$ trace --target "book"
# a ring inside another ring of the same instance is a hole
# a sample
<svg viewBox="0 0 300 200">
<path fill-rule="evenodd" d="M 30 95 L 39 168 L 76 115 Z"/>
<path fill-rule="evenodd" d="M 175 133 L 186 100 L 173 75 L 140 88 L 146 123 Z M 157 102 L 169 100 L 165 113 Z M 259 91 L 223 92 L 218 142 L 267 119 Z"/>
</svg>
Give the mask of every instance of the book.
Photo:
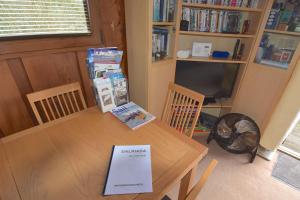
<svg viewBox="0 0 300 200">
<path fill-rule="evenodd" d="M 218 18 L 218 12 L 215 10 L 211 10 L 210 13 L 210 19 L 211 17 L 210 22 L 210 32 L 217 32 Z"/>
<path fill-rule="evenodd" d="M 122 60 L 123 51 L 118 50 L 114 47 L 110 47 L 108 48 L 92 48 L 88 49 L 87 61 L 88 65 L 88 70 L 90 78 L 91 79 L 99 78 L 103 77 L 104 72 L 110 71 L 114 71 L 120 69 L 120 64 Z"/>
<path fill-rule="evenodd" d="M 105 77 L 109 78 L 111 80 L 111 84 L 112 84 L 114 98 L 116 106 L 119 106 L 128 103 L 129 99 L 128 95 L 128 91 L 127 80 L 123 73 L 121 72 L 114 73 L 106 72 L 105 75 Z"/>
<path fill-rule="evenodd" d="M 217 31 L 220 33 L 224 32 L 223 31 L 223 20 L 225 11 L 220 11 L 218 18 L 218 27 Z"/>
<path fill-rule="evenodd" d="M 159 11 L 160 7 L 160 0 L 154 0 L 153 3 L 154 4 L 153 7 L 153 21 L 158 22 L 160 19 L 159 15 L 160 15 Z"/>
<path fill-rule="evenodd" d="M 280 9 L 271 9 L 266 25 L 266 27 L 264 28 L 269 29 L 276 29 L 277 26 L 279 22 L 280 18 Z"/>
<path fill-rule="evenodd" d="M 132 102 L 130 102 L 124 105 L 120 106 L 119 106 L 115 108 L 111 111 L 113 115 L 117 117 L 120 121 L 124 123 L 130 128 L 134 130 L 154 120 L 155 118 L 156 117 L 144 110 L 144 109 Z"/>
<path fill-rule="evenodd" d="M 126 146 L 113 146 L 112 151 L 111 159 L 109 165 L 107 176 L 103 192 L 104 195 L 112 195 L 144 193 L 148 193 L 153 191 L 152 182 L 151 154 L 151 150 L 150 145 L 130 145 Z"/>
<path fill-rule="evenodd" d="M 106 78 L 98 78 L 93 80 L 94 90 L 95 95 L 97 104 L 101 109 L 103 113 L 110 111 L 114 108 L 116 107 L 115 101 L 114 99 L 112 85 L 110 79 Z"/>
<path fill-rule="evenodd" d="M 168 55 L 169 43 L 169 30 L 165 28 L 155 27 L 153 28 L 152 39 L 152 57 L 153 61 L 157 60 L 162 59 Z"/>
<path fill-rule="evenodd" d="M 228 33 L 235 34 L 240 33 L 241 25 L 240 27 L 241 21 L 241 20 L 243 16 L 241 13 L 241 12 L 232 11 L 229 11 L 225 12 L 223 24 L 223 31 L 224 33 Z"/>
<path fill-rule="evenodd" d="M 106 48 L 89 48 L 87 54 L 87 66 L 90 78 L 93 84 L 93 90 L 98 107 L 104 112 L 112 111 L 110 110 L 117 106 L 122 105 L 128 103 L 128 97 L 127 80 L 121 69 L 120 64 L 122 60 L 123 51 L 119 50 L 115 47 L 110 47 Z"/>
<path fill-rule="evenodd" d="M 248 0 L 243 0 L 241 4 L 241 7 L 248 7 Z"/>
</svg>

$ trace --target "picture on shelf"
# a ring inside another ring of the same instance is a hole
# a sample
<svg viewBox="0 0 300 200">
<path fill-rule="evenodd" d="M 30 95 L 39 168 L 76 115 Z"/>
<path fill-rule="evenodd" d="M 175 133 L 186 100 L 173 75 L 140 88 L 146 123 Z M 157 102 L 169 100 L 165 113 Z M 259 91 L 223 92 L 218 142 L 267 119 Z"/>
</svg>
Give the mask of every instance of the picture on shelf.
<svg viewBox="0 0 300 200">
<path fill-rule="evenodd" d="M 211 55 L 212 43 L 204 43 L 194 42 L 193 45 L 192 52 L 192 56 L 195 57 L 209 57 Z"/>
<path fill-rule="evenodd" d="M 268 65 L 285 69 L 287 69 L 289 64 L 291 61 L 300 40 L 300 38 L 288 36 L 284 36 L 275 34 L 265 33 L 263 36 L 258 49 L 256 57 L 256 62 L 262 64 Z"/>
</svg>

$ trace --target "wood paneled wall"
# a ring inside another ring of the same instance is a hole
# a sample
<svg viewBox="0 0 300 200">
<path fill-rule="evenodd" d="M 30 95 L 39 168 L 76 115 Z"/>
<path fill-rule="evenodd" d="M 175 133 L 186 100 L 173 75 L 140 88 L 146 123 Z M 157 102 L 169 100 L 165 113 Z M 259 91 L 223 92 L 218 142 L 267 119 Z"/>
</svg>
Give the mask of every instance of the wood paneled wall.
<svg viewBox="0 0 300 200">
<path fill-rule="evenodd" d="M 37 91 L 77 81 L 81 83 L 84 95 L 88 106 L 95 105 L 93 93 L 87 71 L 86 66 L 86 52 L 87 48 L 92 47 L 117 46 L 119 49 L 126 50 L 124 0 L 89 0 L 93 32 L 90 36 L 55 38 L 54 37 L 48 38 L 0 41 L 0 134 L 8 135 L 21 130 L 37 125 L 37 123 L 29 104 L 26 98 L 26 94 Z M 125 54 L 122 65 L 124 71 L 127 72 L 126 52 Z"/>
</svg>

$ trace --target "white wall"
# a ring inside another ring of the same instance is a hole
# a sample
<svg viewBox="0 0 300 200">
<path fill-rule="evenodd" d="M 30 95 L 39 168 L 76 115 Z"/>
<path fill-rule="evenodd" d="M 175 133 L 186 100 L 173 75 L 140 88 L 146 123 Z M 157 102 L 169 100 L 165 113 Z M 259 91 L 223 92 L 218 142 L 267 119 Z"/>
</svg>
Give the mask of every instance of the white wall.
<svg viewBox="0 0 300 200">
<path fill-rule="evenodd" d="M 294 121 L 300 109 L 300 61 L 299 59 L 293 74 L 279 102 L 274 111 L 261 140 L 261 145 L 265 148 L 269 150 L 273 150 L 277 148 L 282 142 L 288 130 Z"/>
</svg>

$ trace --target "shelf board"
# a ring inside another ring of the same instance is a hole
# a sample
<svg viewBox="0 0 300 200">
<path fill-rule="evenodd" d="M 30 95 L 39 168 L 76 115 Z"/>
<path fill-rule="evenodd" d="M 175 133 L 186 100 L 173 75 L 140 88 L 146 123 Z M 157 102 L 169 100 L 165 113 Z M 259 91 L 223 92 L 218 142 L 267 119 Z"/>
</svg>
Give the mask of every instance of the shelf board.
<svg viewBox="0 0 300 200">
<path fill-rule="evenodd" d="M 203 8 L 209 9 L 226 10 L 240 11 L 249 12 L 262 12 L 263 10 L 264 9 L 255 8 L 239 7 L 226 6 L 218 5 L 205 4 L 193 3 L 182 3 L 183 8 L 184 7 L 188 7 Z"/>
<path fill-rule="evenodd" d="M 175 26 L 175 22 L 153 22 L 153 26 Z"/>
<path fill-rule="evenodd" d="M 210 103 L 206 105 L 203 105 L 202 108 L 232 108 L 232 101 L 228 100 L 230 101 L 219 102 L 215 103 Z"/>
<path fill-rule="evenodd" d="M 174 60 L 173 59 L 173 57 L 166 57 L 166 58 L 159 60 L 152 61 L 152 64 L 163 62 L 166 62 Z"/>
<path fill-rule="evenodd" d="M 244 34 L 231 34 L 221 33 L 205 32 L 188 31 L 181 31 L 179 32 L 181 35 L 185 35 L 202 36 L 218 37 L 222 37 L 237 38 L 254 38 L 255 36 L 256 35 Z"/>
<path fill-rule="evenodd" d="M 176 58 L 176 60 L 181 61 L 187 61 L 202 62 L 206 62 L 223 63 L 228 63 L 243 64 L 247 64 L 247 61 L 239 60 L 222 59 L 216 59 L 211 57 L 207 58 L 199 58 L 195 57 L 191 57 L 189 58 Z"/>
<path fill-rule="evenodd" d="M 300 36 L 300 32 L 296 32 L 282 31 L 269 29 L 265 29 L 264 31 L 270 33 L 280 34 L 287 35 L 296 36 Z"/>
</svg>

